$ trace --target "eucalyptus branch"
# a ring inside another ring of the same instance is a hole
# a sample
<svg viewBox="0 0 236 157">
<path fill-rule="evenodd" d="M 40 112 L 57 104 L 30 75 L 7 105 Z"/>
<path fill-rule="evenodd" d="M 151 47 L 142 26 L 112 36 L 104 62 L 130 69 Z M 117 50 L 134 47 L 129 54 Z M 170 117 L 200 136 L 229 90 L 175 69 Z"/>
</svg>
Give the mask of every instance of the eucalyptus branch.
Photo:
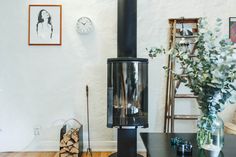
<svg viewBox="0 0 236 157">
<path fill-rule="evenodd" d="M 220 32 L 220 26 L 222 25 L 222 21 L 219 19 L 217 19 L 215 29 L 212 31 L 208 29 L 208 25 L 206 19 L 202 17 L 198 25 L 199 30 L 198 37 L 192 51 L 187 50 L 189 49 L 183 49 L 179 43 L 176 43 L 172 49 L 168 50 L 163 49 L 165 48 L 160 48 L 154 47 L 150 49 L 145 49 L 148 51 L 150 58 L 157 58 L 159 54 L 169 54 L 173 60 L 178 60 L 178 61 L 183 69 L 183 74 L 186 75 L 186 78 L 181 77 L 181 75 L 175 73 L 174 70 L 165 67 L 164 69 L 168 72 L 170 71 L 180 82 L 186 82 L 186 86 L 190 88 L 194 95 L 198 96 L 198 100 L 200 109 L 207 114 L 212 113 L 216 113 L 222 111 L 229 99 L 233 96 L 232 91 L 236 91 L 236 87 L 233 83 L 236 79 L 236 60 L 231 57 L 235 54 L 233 43 L 228 39 L 221 37 Z M 194 55 L 192 54 L 196 54 L 196 58 L 192 59 L 189 55 Z"/>
</svg>

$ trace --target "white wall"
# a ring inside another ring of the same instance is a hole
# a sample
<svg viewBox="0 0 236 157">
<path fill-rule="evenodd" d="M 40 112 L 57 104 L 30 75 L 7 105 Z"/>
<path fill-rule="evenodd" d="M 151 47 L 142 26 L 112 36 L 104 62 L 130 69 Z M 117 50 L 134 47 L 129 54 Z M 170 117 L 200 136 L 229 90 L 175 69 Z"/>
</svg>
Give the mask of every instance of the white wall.
<svg viewBox="0 0 236 157">
<path fill-rule="evenodd" d="M 48 150 L 54 150 L 58 149 L 58 144 L 59 130 L 64 120 L 74 117 L 80 120 L 85 125 L 85 138 L 87 137 L 86 130 L 86 106 L 85 87 L 88 83 L 90 90 L 91 130 L 92 150 L 115 150 L 116 130 L 106 128 L 106 62 L 107 58 L 116 57 L 116 42 L 117 34 L 116 21 L 117 15 L 116 11 L 117 5 L 117 0 L 33 0 L 29 1 L 17 0 L 9 0 L 5 1 L 1 0 L 0 13 L 1 17 L 0 28 L 1 32 L 0 49 L 0 151 Z M 224 33 L 228 34 L 228 17 L 232 16 L 236 16 L 235 10 L 236 4 L 234 0 L 216 0 L 212 1 L 208 0 L 183 0 L 179 1 L 169 0 L 138 0 L 138 57 L 148 57 L 144 48 L 154 46 L 167 45 L 168 23 L 168 18 L 178 18 L 183 16 L 187 18 L 205 16 L 209 18 L 211 25 L 217 16 L 224 20 Z M 62 4 L 63 8 L 63 37 L 62 46 L 27 46 L 28 5 L 36 3 L 41 4 L 45 3 L 50 4 Z M 141 131 L 161 132 L 163 129 L 163 119 L 165 88 L 165 74 L 161 67 L 166 64 L 166 59 L 163 55 L 156 60 L 150 60 L 149 79 L 149 118 L 150 128 Z M 88 35 L 80 35 L 76 32 L 75 25 L 77 19 L 82 16 L 87 16 L 91 18 L 95 26 L 95 31 Z M 224 119 L 229 120 L 235 107 L 234 105 L 225 110 Z M 40 136 L 34 136 L 33 128 L 39 128 Z M 139 141 L 140 146 L 139 149 L 144 149 Z"/>
</svg>

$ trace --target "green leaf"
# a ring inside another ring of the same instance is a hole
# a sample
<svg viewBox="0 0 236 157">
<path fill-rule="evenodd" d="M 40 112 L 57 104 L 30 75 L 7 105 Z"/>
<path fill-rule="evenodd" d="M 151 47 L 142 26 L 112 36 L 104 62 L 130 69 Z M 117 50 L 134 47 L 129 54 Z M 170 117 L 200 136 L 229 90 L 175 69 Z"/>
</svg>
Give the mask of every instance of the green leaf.
<svg viewBox="0 0 236 157">
<path fill-rule="evenodd" d="M 236 86 L 235 86 L 231 84 L 229 84 L 229 87 L 236 91 Z"/>
</svg>

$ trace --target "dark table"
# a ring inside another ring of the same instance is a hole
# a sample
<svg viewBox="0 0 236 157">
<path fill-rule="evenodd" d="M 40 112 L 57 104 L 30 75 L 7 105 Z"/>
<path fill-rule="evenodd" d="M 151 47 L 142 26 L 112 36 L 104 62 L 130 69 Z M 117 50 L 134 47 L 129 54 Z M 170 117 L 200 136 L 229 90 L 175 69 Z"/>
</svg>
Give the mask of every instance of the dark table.
<svg viewBox="0 0 236 157">
<path fill-rule="evenodd" d="M 147 150 L 147 157 L 177 157 L 176 149 L 170 144 L 170 139 L 173 137 L 179 137 L 187 140 L 191 142 L 193 146 L 193 152 L 191 157 L 206 157 L 204 151 L 197 148 L 196 139 L 196 134 L 194 133 L 168 133 L 170 134 L 162 133 L 140 133 L 142 139 L 145 146 Z M 220 154 L 219 157 L 236 157 L 236 136 L 234 135 L 225 135 L 225 140 L 223 149 Z"/>
</svg>

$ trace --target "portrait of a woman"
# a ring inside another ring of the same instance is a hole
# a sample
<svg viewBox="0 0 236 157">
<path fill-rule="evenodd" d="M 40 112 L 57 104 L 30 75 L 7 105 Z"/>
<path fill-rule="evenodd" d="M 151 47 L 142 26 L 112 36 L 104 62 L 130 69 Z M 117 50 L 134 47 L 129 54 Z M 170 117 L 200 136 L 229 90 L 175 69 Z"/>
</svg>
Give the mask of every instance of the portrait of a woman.
<svg viewBox="0 0 236 157">
<path fill-rule="evenodd" d="M 43 9 L 39 11 L 38 17 L 38 21 L 36 25 L 36 30 L 38 37 L 45 39 L 52 39 L 53 37 L 53 30 L 52 19 L 50 14 L 47 10 Z"/>
</svg>

